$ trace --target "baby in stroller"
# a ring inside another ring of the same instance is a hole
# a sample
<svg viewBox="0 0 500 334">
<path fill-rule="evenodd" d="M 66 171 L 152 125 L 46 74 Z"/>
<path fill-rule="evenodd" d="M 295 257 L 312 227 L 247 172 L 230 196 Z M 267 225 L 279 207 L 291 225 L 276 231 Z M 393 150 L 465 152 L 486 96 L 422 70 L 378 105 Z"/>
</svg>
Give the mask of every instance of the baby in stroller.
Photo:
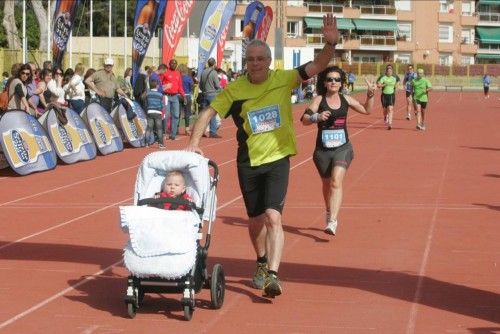
<svg viewBox="0 0 500 334">
<path fill-rule="evenodd" d="M 120 207 L 121 229 L 130 236 L 124 251 L 124 264 L 130 273 L 125 301 L 129 317 L 134 317 L 146 293 L 182 293 L 181 303 L 184 309 L 184 317 L 190 321 L 195 305 L 194 295 L 204 288 L 209 288 L 211 292 L 211 304 L 214 309 L 221 308 L 224 299 L 225 279 L 221 264 L 214 264 L 210 277 L 207 268 L 208 250 L 211 238 L 211 225 L 215 218 L 216 199 L 215 192 L 218 179 L 218 169 L 215 163 L 193 152 L 181 151 L 159 151 L 147 155 L 141 164 L 137 176 L 134 197 L 134 205 Z M 208 229 L 201 228 L 208 221 Z M 205 231 L 205 244 L 201 243 Z"/>
<path fill-rule="evenodd" d="M 155 198 L 171 198 L 180 200 L 180 203 L 166 202 L 164 204 L 164 209 L 171 210 L 189 210 L 192 208 L 188 205 L 182 204 L 182 200 L 183 201 L 193 202 L 186 190 L 185 178 L 182 172 L 183 171 L 176 170 L 169 172 L 165 178 L 161 192 L 155 193 Z"/>
</svg>

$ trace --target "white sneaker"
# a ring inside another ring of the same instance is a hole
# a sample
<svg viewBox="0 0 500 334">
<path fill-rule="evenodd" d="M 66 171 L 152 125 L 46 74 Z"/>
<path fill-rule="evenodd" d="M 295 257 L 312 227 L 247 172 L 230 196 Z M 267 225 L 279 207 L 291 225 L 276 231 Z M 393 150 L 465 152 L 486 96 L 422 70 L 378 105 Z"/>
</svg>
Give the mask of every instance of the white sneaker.
<svg viewBox="0 0 500 334">
<path fill-rule="evenodd" d="M 327 226 L 330 220 L 330 213 L 331 212 L 327 211 L 325 213 L 325 223 Z"/>
<path fill-rule="evenodd" d="M 336 234 L 337 224 L 338 224 L 337 220 L 332 220 L 330 221 L 329 221 L 324 231 L 327 234 L 334 235 Z"/>
</svg>

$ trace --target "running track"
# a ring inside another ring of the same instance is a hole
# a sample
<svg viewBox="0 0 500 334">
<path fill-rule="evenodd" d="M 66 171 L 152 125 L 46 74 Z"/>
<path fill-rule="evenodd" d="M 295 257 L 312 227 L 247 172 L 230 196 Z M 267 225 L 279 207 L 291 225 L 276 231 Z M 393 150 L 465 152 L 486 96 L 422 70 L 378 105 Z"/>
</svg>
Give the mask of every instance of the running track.
<svg viewBox="0 0 500 334">
<path fill-rule="evenodd" d="M 219 164 L 221 179 L 218 189 L 219 207 L 209 255 L 210 269 L 213 263 L 223 263 L 227 280 L 225 305 L 218 311 L 209 309 L 210 292 L 204 289 L 197 297 L 197 306 L 191 322 L 184 321 L 179 295 L 148 295 L 136 318 L 128 319 L 124 301 L 127 272 L 122 265 L 122 250 L 126 237 L 118 226 L 118 206 L 131 203 L 137 168 L 148 149 L 134 149 L 74 165 L 60 165 L 53 171 L 20 177 L 7 170 L 0 170 L 0 297 L 0 333 L 7 333 L 336 333 L 454 333 L 490 334 L 500 332 L 500 130 L 500 103 L 495 95 L 486 101 L 480 93 L 454 93 L 432 92 L 426 132 L 416 132 L 414 121 L 405 121 L 403 95 L 397 95 L 394 129 L 390 132 L 384 128 L 378 99 L 376 111 L 369 117 L 350 112 L 349 129 L 356 156 L 345 180 L 344 202 L 340 214 L 338 235 L 332 238 L 322 232 L 324 212 L 319 181 L 311 159 L 316 130 L 297 123 L 304 105 L 295 107 L 297 137 L 300 153 L 292 159 L 291 179 L 284 216 L 286 242 L 280 275 L 284 283 L 284 295 L 272 300 L 262 298 L 259 291 L 250 288 L 250 277 L 254 268 L 254 255 L 247 235 L 244 210 L 236 179 L 234 129 L 231 120 L 224 120 L 220 140 L 204 139 L 201 144 L 205 154 Z M 168 149 L 182 149 L 187 143 L 187 137 L 179 135 L 180 140 L 168 143 Z"/>
</svg>

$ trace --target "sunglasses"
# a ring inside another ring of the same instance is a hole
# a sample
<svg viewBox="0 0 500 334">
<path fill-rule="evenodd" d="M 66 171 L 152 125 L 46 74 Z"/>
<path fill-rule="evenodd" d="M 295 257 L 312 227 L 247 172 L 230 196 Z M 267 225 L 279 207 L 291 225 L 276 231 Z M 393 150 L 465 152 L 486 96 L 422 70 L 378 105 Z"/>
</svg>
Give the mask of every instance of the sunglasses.
<svg viewBox="0 0 500 334">
<path fill-rule="evenodd" d="M 29 75 L 32 73 L 28 72 L 21 72 L 21 75 Z"/>
<path fill-rule="evenodd" d="M 339 77 L 327 77 L 326 80 L 326 82 L 330 83 L 334 82 L 338 82 L 340 83 L 342 79 Z"/>
</svg>

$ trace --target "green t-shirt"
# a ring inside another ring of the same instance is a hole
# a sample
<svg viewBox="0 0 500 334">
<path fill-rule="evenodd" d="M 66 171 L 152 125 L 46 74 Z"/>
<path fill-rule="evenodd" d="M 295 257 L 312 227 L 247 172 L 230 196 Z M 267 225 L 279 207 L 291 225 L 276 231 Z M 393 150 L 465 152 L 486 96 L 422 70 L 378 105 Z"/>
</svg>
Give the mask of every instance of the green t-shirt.
<svg viewBox="0 0 500 334">
<path fill-rule="evenodd" d="M 220 116 L 225 118 L 232 116 L 237 128 L 238 154 L 237 161 L 241 164 L 249 163 L 252 167 L 276 161 L 280 159 L 297 153 L 292 113 L 291 90 L 299 85 L 299 76 L 297 70 L 271 70 L 266 81 L 260 84 L 253 84 L 249 82 L 247 76 L 242 76 L 227 86 L 210 104 Z"/>
<path fill-rule="evenodd" d="M 395 77 L 393 76 L 389 76 L 383 75 L 378 82 L 381 84 L 385 84 L 382 91 L 383 94 L 393 94 L 395 90 L 395 88 L 397 81 Z"/>
<path fill-rule="evenodd" d="M 412 80 L 413 90 L 413 99 L 416 101 L 424 102 L 428 102 L 428 98 L 427 89 L 433 87 L 428 79 L 424 77 L 425 78 L 417 78 Z"/>
</svg>

